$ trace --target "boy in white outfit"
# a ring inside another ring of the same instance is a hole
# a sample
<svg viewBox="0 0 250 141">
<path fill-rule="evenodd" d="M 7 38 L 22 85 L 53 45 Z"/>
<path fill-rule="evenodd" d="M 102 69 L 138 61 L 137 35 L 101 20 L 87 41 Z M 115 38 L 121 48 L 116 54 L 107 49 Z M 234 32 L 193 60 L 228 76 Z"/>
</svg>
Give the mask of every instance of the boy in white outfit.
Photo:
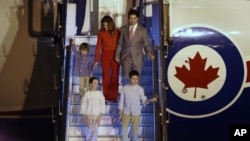
<svg viewBox="0 0 250 141">
<path fill-rule="evenodd" d="M 105 99 L 101 91 L 97 90 L 98 88 L 98 78 L 94 77 L 91 77 L 89 80 L 90 87 L 90 91 L 87 91 L 83 97 L 82 99 L 81 108 L 81 114 L 83 114 L 83 123 L 87 124 L 86 137 L 86 141 L 97 141 L 98 131 L 98 127 L 100 123 L 102 116 L 105 111 Z"/>
</svg>

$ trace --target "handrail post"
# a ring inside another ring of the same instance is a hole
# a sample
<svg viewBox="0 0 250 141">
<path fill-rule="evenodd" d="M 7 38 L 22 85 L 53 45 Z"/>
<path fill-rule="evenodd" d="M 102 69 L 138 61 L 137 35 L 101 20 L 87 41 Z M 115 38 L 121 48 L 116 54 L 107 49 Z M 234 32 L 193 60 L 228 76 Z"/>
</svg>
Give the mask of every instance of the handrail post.
<svg viewBox="0 0 250 141">
<path fill-rule="evenodd" d="M 164 1 L 160 1 L 159 11 L 160 19 L 160 28 L 161 32 L 160 45 L 160 64 L 159 66 L 161 67 L 160 72 L 160 79 L 161 77 L 160 84 L 160 90 L 162 103 L 161 106 L 161 115 L 162 113 L 161 120 L 163 139 L 163 141 L 168 141 L 167 120 L 168 121 L 167 113 L 166 109 L 167 101 L 167 88 L 166 83 L 167 85 L 166 64 L 166 60 L 168 52 L 169 42 L 170 38 L 169 34 L 170 30 L 169 11 L 169 4 L 168 0 L 162 0 Z"/>
</svg>

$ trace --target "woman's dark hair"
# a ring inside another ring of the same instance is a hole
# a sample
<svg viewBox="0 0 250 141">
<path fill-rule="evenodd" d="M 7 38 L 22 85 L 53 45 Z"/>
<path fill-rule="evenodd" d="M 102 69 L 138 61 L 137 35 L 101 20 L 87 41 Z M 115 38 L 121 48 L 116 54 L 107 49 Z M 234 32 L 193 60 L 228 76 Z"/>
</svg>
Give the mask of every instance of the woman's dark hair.
<svg viewBox="0 0 250 141">
<path fill-rule="evenodd" d="M 104 30 L 103 26 L 103 22 L 104 24 L 106 22 L 108 25 L 108 29 L 112 36 L 116 35 L 115 34 L 115 25 L 113 19 L 109 16 L 108 15 L 104 16 L 101 20 L 101 30 Z"/>
<path fill-rule="evenodd" d="M 128 17 L 129 19 L 130 15 L 136 15 L 136 17 L 139 17 L 139 14 L 137 10 L 133 9 L 131 9 L 128 13 Z"/>
<path fill-rule="evenodd" d="M 89 80 L 90 85 L 94 80 L 98 80 L 98 78 L 96 77 L 91 77 Z"/>
<path fill-rule="evenodd" d="M 138 76 L 139 78 L 139 72 L 137 70 L 133 70 L 129 72 L 129 78 L 131 78 L 133 76 Z"/>
</svg>

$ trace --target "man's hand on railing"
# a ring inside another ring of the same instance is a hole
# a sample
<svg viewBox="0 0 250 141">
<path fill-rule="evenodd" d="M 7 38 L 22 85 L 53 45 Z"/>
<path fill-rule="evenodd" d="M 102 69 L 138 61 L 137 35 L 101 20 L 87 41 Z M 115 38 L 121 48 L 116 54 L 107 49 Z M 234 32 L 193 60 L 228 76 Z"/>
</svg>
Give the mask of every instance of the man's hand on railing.
<svg viewBox="0 0 250 141">
<path fill-rule="evenodd" d="M 150 54 L 147 54 L 148 59 L 150 60 L 154 60 L 155 56 L 153 56 L 153 55 L 149 53 Z"/>
</svg>

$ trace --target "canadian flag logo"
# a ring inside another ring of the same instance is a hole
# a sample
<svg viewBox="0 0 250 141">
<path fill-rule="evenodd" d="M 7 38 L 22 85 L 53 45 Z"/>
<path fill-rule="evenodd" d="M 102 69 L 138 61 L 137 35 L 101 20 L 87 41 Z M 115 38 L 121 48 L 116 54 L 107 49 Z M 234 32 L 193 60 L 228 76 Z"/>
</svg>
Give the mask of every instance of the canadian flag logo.
<svg viewBox="0 0 250 141">
<path fill-rule="evenodd" d="M 224 62 L 220 55 L 213 50 L 202 45 L 193 45 L 183 49 L 175 55 L 169 65 L 168 73 L 169 79 L 169 84 L 177 96 L 185 100 L 190 101 L 203 101 L 211 98 L 216 95 L 218 91 L 222 88 L 224 83 L 226 79 L 226 67 Z"/>
<path fill-rule="evenodd" d="M 185 65 L 184 65 L 181 67 L 175 67 L 177 72 L 175 76 L 181 81 L 185 84 L 184 88 L 189 88 L 194 87 L 195 91 L 194 94 L 194 98 L 196 98 L 196 94 L 197 88 L 201 88 L 208 89 L 207 85 L 212 82 L 217 78 L 220 76 L 216 73 L 218 73 L 219 67 L 214 68 L 210 65 L 205 71 L 205 67 L 207 58 L 202 59 L 200 54 L 201 53 L 197 52 L 194 58 L 189 58 L 188 61 L 190 66 L 190 70 L 187 69 Z"/>
<path fill-rule="evenodd" d="M 174 38 L 173 45 L 166 60 L 167 70 L 167 111 L 178 116 L 190 118 L 198 118 L 207 117 L 218 114 L 232 106 L 240 97 L 246 87 L 250 87 L 250 56 L 245 56 L 240 46 L 230 37 L 222 31 L 213 27 L 209 27 L 196 26 L 192 27 L 184 27 L 174 33 Z"/>
</svg>

